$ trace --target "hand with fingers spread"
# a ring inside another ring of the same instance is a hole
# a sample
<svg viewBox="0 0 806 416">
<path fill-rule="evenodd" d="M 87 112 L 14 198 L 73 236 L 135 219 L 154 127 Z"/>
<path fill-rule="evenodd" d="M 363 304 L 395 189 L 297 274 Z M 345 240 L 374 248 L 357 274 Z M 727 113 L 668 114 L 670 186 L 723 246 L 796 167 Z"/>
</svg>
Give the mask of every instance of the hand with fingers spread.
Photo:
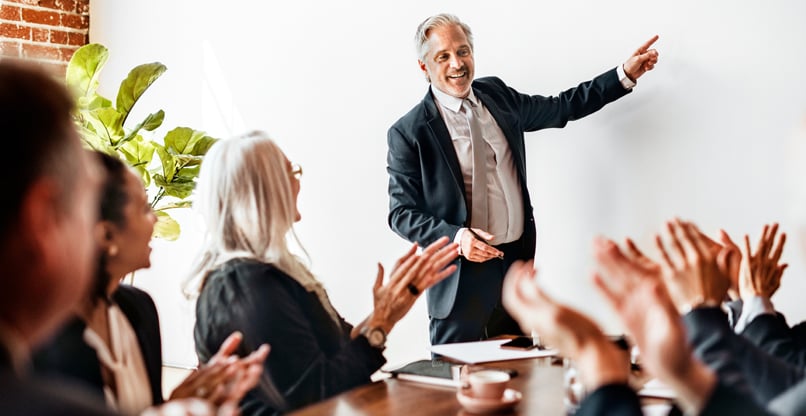
<svg viewBox="0 0 806 416">
<path fill-rule="evenodd" d="M 491 245 L 494 236 L 486 231 L 476 228 L 475 229 L 465 228 L 461 238 L 461 254 L 467 259 L 474 262 L 484 262 L 494 258 L 499 258 L 503 257 L 503 253 Z"/>
<path fill-rule="evenodd" d="M 370 327 L 380 327 L 388 334 L 393 326 L 408 312 L 418 298 L 424 291 L 456 271 L 456 266 L 451 264 L 458 256 L 456 243 L 449 243 L 448 237 L 442 237 L 424 249 L 420 254 L 416 254 L 417 244 L 413 245 L 396 263 L 387 283 L 383 285 L 384 271 L 382 265 L 378 264 L 378 271 L 373 289 L 374 309 L 363 325 Z M 355 327 L 360 330 L 361 325 Z"/>
<path fill-rule="evenodd" d="M 617 314 L 642 353 L 642 361 L 649 372 L 669 385 L 678 393 L 681 404 L 694 415 L 702 407 L 716 384 L 716 376 L 703 364 L 695 359 L 686 339 L 685 330 L 672 300 L 655 267 L 648 267 L 640 257 L 636 256 L 634 244 L 629 249 L 630 253 L 625 253 L 611 240 L 597 238 L 594 243 L 594 252 L 598 271 L 594 276 L 594 283 Z"/>
<path fill-rule="evenodd" d="M 745 243 L 742 249 L 742 257 L 738 280 L 739 293 L 742 299 L 758 296 L 769 298 L 776 292 L 779 287 L 782 274 L 788 265 L 779 263 L 786 239 L 786 233 L 781 233 L 776 244 L 775 239 L 778 229 L 778 224 L 776 223 L 771 226 L 765 224 L 755 250 L 751 252 L 749 235 L 745 235 Z"/>
<path fill-rule="evenodd" d="M 730 285 L 730 280 L 719 268 L 716 261 L 718 254 L 708 246 L 708 241 L 695 225 L 678 219 L 667 223 L 667 236 L 674 251 L 670 253 L 660 236 L 656 236 L 656 245 L 662 256 L 663 260 L 661 264 L 663 271 L 661 275 L 673 300 L 681 312 L 687 311 L 693 307 L 704 304 L 717 305 L 724 300 Z"/>
<path fill-rule="evenodd" d="M 658 40 L 659 36 L 655 35 L 637 49 L 623 65 L 623 68 L 626 75 L 634 82 L 645 73 L 653 69 L 656 64 L 657 64 L 659 55 L 656 49 L 650 47 Z"/>
<path fill-rule="evenodd" d="M 175 388 L 171 394 L 170 400 L 193 397 L 204 399 L 218 406 L 228 403 L 238 403 L 249 390 L 256 386 L 263 369 L 263 364 L 269 352 L 269 346 L 265 344 L 244 358 L 234 355 L 244 336 L 239 332 L 234 332 L 222 343 L 217 353 L 206 363 L 194 371 Z"/>
<path fill-rule="evenodd" d="M 580 375 L 585 386 L 590 391 L 599 386 L 612 383 L 626 383 L 629 375 L 629 367 L 623 352 L 609 340 L 591 319 L 575 310 L 556 302 L 543 292 L 535 280 L 536 272 L 531 261 L 516 261 L 509 269 L 504 281 L 502 301 L 507 310 L 518 322 L 526 334 L 533 329 L 539 333 L 543 342 L 559 350 L 564 356 L 572 358 L 581 371 Z"/>
</svg>

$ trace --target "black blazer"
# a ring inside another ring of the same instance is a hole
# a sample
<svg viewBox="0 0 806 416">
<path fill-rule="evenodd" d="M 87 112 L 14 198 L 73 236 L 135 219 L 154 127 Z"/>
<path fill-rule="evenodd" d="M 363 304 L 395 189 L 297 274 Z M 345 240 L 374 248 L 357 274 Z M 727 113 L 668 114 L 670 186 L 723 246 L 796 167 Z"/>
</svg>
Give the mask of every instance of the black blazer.
<svg viewBox="0 0 806 416">
<path fill-rule="evenodd" d="M 393 125 L 388 132 L 387 170 L 389 175 L 388 191 L 390 199 L 388 222 L 392 230 L 407 240 L 425 246 L 443 236 L 454 237 L 459 228 L 468 226 L 468 213 L 461 170 L 448 130 L 439 112 L 430 89 L 423 100 Z M 475 95 L 486 106 L 506 137 L 516 168 L 524 203 L 524 232 L 520 240 L 522 244 L 515 257 L 525 259 L 533 258 L 536 245 L 536 234 L 531 202 L 527 188 L 524 133 L 552 127 L 564 127 L 569 120 L 575 120 L 592 113 L 629 92 L 624 89 L 614 69 L 553 97 L 522 94 L 509 87 L 501 80 L 495 77 L 481 78 L 474 81 L 472 87 Z M 442 319 L 448 316 L 452 309 L 460 279 L 463 259 L 457 259 L 457 271 L 427 292 L 428 310 L 432 317 Z M 497 297 L 496 293 L 485 290 L 478 294 L 481 298 Z"/>
<path fill-rule="evenodd" d="M 265 363 L 264 375 L 268 375 L 268 384 L 249 392 L 241 403 L 241 410 L 244 415 L 276 414 L 319 401 L 354 387 L 371 382 L 369 377 L 385 363 L 382 351 L 370 346 L 365 337 L 350 338 L 352 326 L 342 319 L 337 323 L 329 316 L 315 294 L 307 291 L 295 280 L 270 264 L 248 259 L 234 259 L 217 268 L 207 276 L 197 302 L 194 334 L 199 361 L 206 362 L 233 331 L 242 331 L 243 340 L 237 352 L 242 357 L 265 343 L 271 344 L 271 351 Z M 273 398 L 269 388 L 279 391 L 281 398 Z"/>
<path fill-rule="evenodd" d="M 610 415 L 627 416 L 643 416 L 639 399 L 635 392 L 629 386 L 622 384 L 610 384 L 601 387 L 589 394 L 582 402 L 576 416 Z M 699 415 L 704 416 L 713 416 L 736 415 L 751 416 L 772 415 L 749 397 L 719 383 L 718 383 Z M 674 407 L 670 415 L 681 413 Z"/>
<path fill-rule="evenodd" d="M 765 314 L 757 317 L 747 325 L 741 334 L 762 350 L 780 359 L 789 364 L 802 368 L 806 368 L 806 324 L 802 323 L 790 328 L 782 314 Z"/>
<path fill-rule="evenodd" d="M 683 317 L 689 341 L 693 347 L 695 355 L 715 371 L 719 377 L 720 381 L 738 392 L 755 398 L 758 403 L 767 403 L 773 398 L 801 382 L 806 374 L 803 368 L 791 365 L 763 351 L 742 336 L 736 334 L 729 326 L 725 313 L 718 307 L 694 309 Z"/>
<path fill-rule="evenodd" d="M 87 325 L 77 317 L 69 321 L 65 327 L 34 355 L 33 360 L 35 370 L 40 373 L 57 375 L 85 384 L 99 399 L 104 400 L 103 385 L 100 362 L 94 349 L 85 343 L 82 336 Z M 162 372 L 161 339 L 158 315 L 154 302 L 146 292 L 129 285 L 121 284 L 112 297 L 131 324 L 135 332 L 148 374 L 154 405 L 163 403 L 162 388 Z"/>
</svg>

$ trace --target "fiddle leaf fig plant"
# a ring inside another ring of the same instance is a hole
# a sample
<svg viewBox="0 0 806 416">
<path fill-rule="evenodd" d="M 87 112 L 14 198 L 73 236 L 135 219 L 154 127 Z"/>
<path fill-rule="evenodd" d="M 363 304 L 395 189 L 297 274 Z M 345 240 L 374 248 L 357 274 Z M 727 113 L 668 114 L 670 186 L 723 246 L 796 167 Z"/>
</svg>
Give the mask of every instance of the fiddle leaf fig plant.
<svg viewBox="0 0 806 416">
<path fill-rule="evenodd" d="M 143 132 L 153 132 L 163 124 L 165 117 L 163 109 L 153 112 L 136 122 L 130 121 L 131 110 L 140 98 L 167 69 L 165 65 L 157 62 L 135 66 L 121 83 L 114 102 L 98 94 L 99 75 L 109 57 L 108 49 L 99 43 L 84 45 L 76 51 L 68 64 L 65 81 L 78 99 L 74 119 L 85 146 L 119 157 L 140 174 L 151 198 L 150 203 L 158 218 L 153 235 L 169 240 L 176 240 L 181 233 L 180 225 L 166 212 L 172 209 L 189 207 L 191 203 L 188 199 L 194 189 L 203 157 L 216 140 L 203 132 L 187 127 L 177 127 L 167 132 L 161 141 L 152 140 L 153 133 L 145 137 Z"/>
</svg>

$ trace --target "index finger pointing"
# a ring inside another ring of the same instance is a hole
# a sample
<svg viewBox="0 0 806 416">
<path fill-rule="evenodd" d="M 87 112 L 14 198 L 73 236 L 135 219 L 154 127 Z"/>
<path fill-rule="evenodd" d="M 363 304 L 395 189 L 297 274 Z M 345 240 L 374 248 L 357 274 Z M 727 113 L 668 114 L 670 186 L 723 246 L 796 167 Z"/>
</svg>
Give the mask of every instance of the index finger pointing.
<svg viewBox="0 0 806 416">
<path fill-rule="evenodd" d="M 640 47 L 636 50 L 635 55 L 639 55 L 645 53 L 649 48 L 653 44 L 659 39 L 659 35 L 655 35 L 647 41 Z"/>
</svg>

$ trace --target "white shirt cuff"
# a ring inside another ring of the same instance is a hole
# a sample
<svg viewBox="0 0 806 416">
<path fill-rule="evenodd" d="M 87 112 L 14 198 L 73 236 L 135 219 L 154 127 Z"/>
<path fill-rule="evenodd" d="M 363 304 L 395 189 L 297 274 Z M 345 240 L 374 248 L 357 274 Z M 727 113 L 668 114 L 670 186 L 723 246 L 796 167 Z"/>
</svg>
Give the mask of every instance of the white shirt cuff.
<svg viewBox="0 0 806 416">
<path fill-rule="evenodd" d="M 621 84 L 627 90 L 631 89 L 636 86 L 636 83 L 628 78 L 623 68 L 623 64 L 621 64 L 616 67 L 618 77 Z"/>
<path fill-rule="evenodd" d="M 463 227 L 458 230 L 453 240 L 453 242 L 457 244 L 458 246 L 457 251 L 459 256 L 463 256 L 461 244 L 462 237 L 464 233 L 467 229 Z"/>
<path fill-rule="evenodd" d="M 750 323 L 759 316 L 766 314 L 775 314 L 774 308 L 769 298 L 758 296 L 754 296 L 748 299 L 743 300 L 742 311 L 734 329 L 736 333 L 741 333 L 747 326 Z"/>
</svg>

